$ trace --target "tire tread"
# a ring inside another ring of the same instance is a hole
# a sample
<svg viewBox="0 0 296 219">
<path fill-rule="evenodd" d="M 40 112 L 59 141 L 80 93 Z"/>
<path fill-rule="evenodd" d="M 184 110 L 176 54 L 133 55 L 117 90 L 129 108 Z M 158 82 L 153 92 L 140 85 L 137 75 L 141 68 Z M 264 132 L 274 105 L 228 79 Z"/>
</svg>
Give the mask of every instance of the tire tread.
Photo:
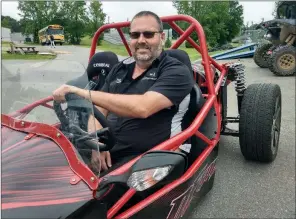
<svg viewBox="0 0 296 219">
<path fill-rule="evenodd" d="M 258 161 L 267 162 L 272 161 L 275 157 L 277 153 L 273 154 L 271 150 L 271 133 L 276 100 L 277 97 L 281 95 L 280 89 L 278 85 L 270 84 L 252 84 L 245 91 L 241 107 L 240 120 L 239 126 L 240 134 L 239 138 L 241 151 L 244 157 L 249 160 L 254 160 Z"/>
</svg>

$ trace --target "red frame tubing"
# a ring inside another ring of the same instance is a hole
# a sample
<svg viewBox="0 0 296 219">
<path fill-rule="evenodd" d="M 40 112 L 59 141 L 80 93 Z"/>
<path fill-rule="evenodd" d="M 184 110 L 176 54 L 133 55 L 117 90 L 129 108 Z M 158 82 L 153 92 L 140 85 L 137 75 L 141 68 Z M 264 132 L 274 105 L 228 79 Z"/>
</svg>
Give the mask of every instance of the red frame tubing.
<svg viewBox="0 0 296 219">
<path fill-rule="evenodd" d="M 7 114 L 11 117 L 15 117 L 19 116 L 23 114 L 24 117 L 26 115 L 35 108 L 42 105 L 42 106 L 47 107 L 52 109 L 52 106 L 48 105 L 47 103 L 52 101 L 53 99 L 53 97 L 51 96 L 44 98 L 33 103 L 19 110 L 17 110 L 17 111 L 10 114 Z"/>
<path fill-rule="evenodd" d="M 47 108 L 52 109 L 53 109 L 53 106 L 47 103 L 45 103 L 43 104 L 41 105 Z"/>
<path fill-rule="evenodd" d="M 133 197 L 133 196 L 136 192 L 137 191 L 133 189 L 129 189 L 119 200 L 116 204 L 115 203 L 113 207 L 108 210 L 107 217 L 109 219 L 109 218 L 113 218 L 114 215 L 129 201 L 129 199 Z"/>
<path fill-rule="evenodd" d="M 129 55 L 131 56 L 131 54 L 132 56 L 131 51 L 126 40 L 122 31 L 121 28 L 117 28 L 117 30 L 124 44 L 126 49 L 127 49 Z"/>
<path fill-rule="evenodd" d="M 128 27 L 130 23 L 131 22 L 120 22 L 118 23 L 106 24 L 100 27 L 96 32 L 92 40 L 92 42 L 90 51 L 89 60 L 90 60 L 93 55 L 94 55 L 96 50 L 97 44 L 98 39 L 101 34 L 102 33 L 106 30 L 114 28 L 117 29 L 121 29 L 123 27 Z M 127 49 L 127 43 L 125 40 L 126 44 L 125 45 Z"/>
</svg>

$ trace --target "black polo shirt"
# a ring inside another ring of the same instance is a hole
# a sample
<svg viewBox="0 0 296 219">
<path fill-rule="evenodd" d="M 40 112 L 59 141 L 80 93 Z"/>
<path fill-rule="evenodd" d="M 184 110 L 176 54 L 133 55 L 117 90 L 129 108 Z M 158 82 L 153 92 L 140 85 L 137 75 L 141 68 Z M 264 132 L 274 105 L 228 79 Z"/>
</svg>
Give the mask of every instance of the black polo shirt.
<svg viewBox="0 0 296 219">
<path fill-rule="evenodd" d="M 135 118 L 119 117 L 111 112 L 109 112 L 108 119 L 112 125 L 114 133 L 117 139 L 117 143 L 111 151 L 112 159 L 136 154 L 140 154 L 148 150 L 171 137 L 173 129 L 179 128 L 175 127 L 178 122 L 172 122 L 174 117 L 180 110 L 180 103 L 189 95 L 194 83 L 193 74 L 188 67 L 176 59 L 167 55 L 164 51 L 142 75 L 135 79 L 131 78 L 135 67 L 135 60 L 131 57 L 121 62 L 114 67 L 109 74 L 103 87 L 102 91 L 115 94 L 143 94 L 148 91 L 159 92 L 168 98 L 174 105 L 168 109 L 164 109 L 156 113 L 145 119 Z M 183 104 L 185 109 L 189 102 L 189 98 L 188 103 Z M 175 118 L 174 120 L 182 120 L 182 118 Z"/>
</svg>

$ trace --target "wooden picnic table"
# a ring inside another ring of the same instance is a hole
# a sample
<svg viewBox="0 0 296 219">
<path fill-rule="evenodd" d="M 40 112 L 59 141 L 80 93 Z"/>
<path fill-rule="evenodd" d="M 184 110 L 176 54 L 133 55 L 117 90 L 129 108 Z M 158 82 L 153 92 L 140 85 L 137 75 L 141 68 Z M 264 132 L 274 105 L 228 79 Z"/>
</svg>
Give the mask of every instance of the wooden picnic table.
<svg viewBox="0 0 296 219">
<path fill-rule="evenodd" d="M 11 50 L 6 52 L 10 53 L 14 53 L 29 54 L 38 54 L 39 51 L 36 51 L 35 48 L 37 47 L 33 46 L 27 46 L 19 45 L 15 45 L 12 43 L 9 45 L 11 46 Z"/>
<path fill-rule="evenodd" d="M 37 47 L 33 46 L 15 46 L 15 49 L 20 49 L 25 52 L 27 51 L 32 52 L 36 52 L 35 49 Z M 25 50 L 26 49 L 28 50 Z"/>
</svg>

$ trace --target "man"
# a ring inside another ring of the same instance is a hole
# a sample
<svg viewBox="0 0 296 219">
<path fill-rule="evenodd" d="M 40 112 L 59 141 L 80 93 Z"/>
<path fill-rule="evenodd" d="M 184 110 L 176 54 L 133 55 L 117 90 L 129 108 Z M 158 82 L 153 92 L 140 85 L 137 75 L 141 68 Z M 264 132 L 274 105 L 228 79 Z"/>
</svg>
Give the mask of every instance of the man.
<svg viewBox="0 0 296 219">
<path fill-rule="evenodd" d="M 51 48 L 54 47 L 55 48 L 54 38 L 52 34 L 50 36 Z"/>
<path fill-rule="evenodd" d="M 101 152 L 100 157 L 102 169 L 106 170 L 111 167 L 112 163 L 121 162 L 124 160 L 128 160 L 150 149 L 160 143 L 181 132 L 181 122 L 187 110 L 189 103 L 190 95 L 194 82 L 192 74 L 186 65 L 167 55 L 163 50 L 162 45 L 165 39 L 162 22 L 158 16 L 152 12 L 146 11 L 142 11 L 132 19 L 130 27 L 130 47 L 133 57 L 127 59 L 121 62 L 111 70 L 101 91 L 91 91 L 91 100 L 100 110 L 104 115 L 109 117 L 112 122 L 117 142 L 110 152 Z M 89 98 L 88 91 L 74 87 L 64 85 L 52 93 L 56 101 L 64 101 L 64 95 L 69 92 L 74 93 L 85 98 Z"/>
</svg>

